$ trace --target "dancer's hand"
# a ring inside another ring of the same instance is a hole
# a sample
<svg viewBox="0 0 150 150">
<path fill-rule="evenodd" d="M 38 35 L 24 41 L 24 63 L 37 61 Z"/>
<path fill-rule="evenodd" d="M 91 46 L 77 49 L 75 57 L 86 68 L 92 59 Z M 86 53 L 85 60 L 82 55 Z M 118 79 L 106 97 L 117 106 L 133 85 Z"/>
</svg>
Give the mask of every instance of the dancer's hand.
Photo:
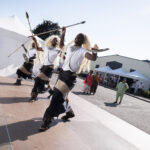
<svg viewBox="0 0 150 150">
<path fill-rule="evenodd" d="M 98 50 L 99 48 L 97 44 L 96 43 L 92 49 L 93 50 Z"/>
<path fill-rule="evenodd" d="M 24 48 L 25 47 L 24 44 L 20 45 Z"/>
<path fill-rule="evenodd" d="M 66 27 L 62 27 L 62 33 L 63 35 L 66 31 Z"/>
</svg>

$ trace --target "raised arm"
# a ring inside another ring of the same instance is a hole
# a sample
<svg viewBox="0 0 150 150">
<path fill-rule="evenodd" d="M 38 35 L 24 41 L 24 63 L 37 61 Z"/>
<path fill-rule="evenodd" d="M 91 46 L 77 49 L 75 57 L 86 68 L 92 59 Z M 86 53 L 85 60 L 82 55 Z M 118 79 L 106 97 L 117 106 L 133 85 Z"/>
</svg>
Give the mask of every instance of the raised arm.
<svg viewBox="0 0 150 150">
<path fill-rule="evenodd" d="M 33 41 L 34 41 L 35 49 L 38 51 L 42 51 L 44 50 L 40 47 L 38 47 L 37 41 L 35 37 L 32 37 Z"/>
<path fill-rule="evenodd" d="M 28 51 L 25 47 L 23 43 L 22 46 L 24 49 L 26 53 L 28 52 L 26 51 Z"/>
<path fill-rule="evenodd" d="M 60 41 L 59 47 L 62 49 L 64 46 L 64 41 L 65 37 L 66 29 L 64 26 L 62 29 L 62 35 Z"/>
<path fill-rule="evenodd" d="M 85 55 L 86 58 L 90 60 L 95 61 L 97 57 L 97 53 L 95 53 L 93 52 L 92 54 L 87 52 Z M 96 43 L 92 49 L 93 50 L 98 50 L 99 49 Z"/>
</svg>

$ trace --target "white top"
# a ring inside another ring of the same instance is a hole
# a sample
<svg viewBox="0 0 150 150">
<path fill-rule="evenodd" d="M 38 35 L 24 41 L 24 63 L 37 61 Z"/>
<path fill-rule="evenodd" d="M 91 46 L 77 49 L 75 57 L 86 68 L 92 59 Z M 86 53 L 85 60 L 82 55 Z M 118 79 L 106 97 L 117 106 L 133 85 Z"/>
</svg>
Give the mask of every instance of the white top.
<svg viewBox="0 0 150 150">
<path fill-rule="evenodd" d="M 59 56 L 59 68 L 62 68 L 63 64 L 64 64 L 65 60 L 64 58 Z"/>
<path fill-rule="evenodd" d="M 144 86 L 143 82 L 140 82 L 138 86 L 139 89 L 143 89 L 144 87 Z"/>
<path fill-rule="evenodd" d="M 136 87 L 136 83 L 134 83 L 136 82 L 132 83 L 131 88 L 135 88 Z"/>
<path fill-rule="evenodd" d="M 59 52 L 59 49 L 52 47 L 45 47 L 43 48 L 44 52 L 44 56 L 45 54 L 44 59 L 44 65 L 54 65 L 54 62 Z"/>
<path fill-rule="evenodd" d="M 29 49 L 28 53 L 28 57 L 29 59 L 35 56 L 36 59 L 37 54 L 37 50 L 34 48 L 30 48 L 32 49 Z"/>
<path fill-rule="evenodd" d="M 63 66 L 63 70 L 65 71 L 70 70 L 72 72 L 77 72 L 80 67 L 81 64 L 83 59 L 84 59 L 85 55 L 88 51 L 80 47 L 79 47 L 72 46 L 68 48 L 67 51 L 65 62 Z"/>
</svg>

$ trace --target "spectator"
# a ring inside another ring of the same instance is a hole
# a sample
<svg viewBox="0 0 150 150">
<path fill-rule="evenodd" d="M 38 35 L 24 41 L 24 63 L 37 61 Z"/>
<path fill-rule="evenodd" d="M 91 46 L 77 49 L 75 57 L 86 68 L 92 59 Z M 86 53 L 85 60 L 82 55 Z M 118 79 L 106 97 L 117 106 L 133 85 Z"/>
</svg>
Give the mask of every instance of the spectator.
<svg viewBox="0 0 150 150">
<path fill-rule="evenodd" d="M 91 70 L 84 82 L 84 88 L 83 92 L 87 94 L 90 94 L 91 87 L 93 83 L 93 81 L 92 77 L 93 71 Z"/>
<path fill-rule="evenodd" d="M 95 76 L 94 74 L 92 78 L 93 80 L 93 81 L 90 92 L 92 94 L 93 92 L 93 96 L 96 92 L 97 88 L 98 85 L 100 81 L 101 83 L 101 79 L 99 73 L 97 72 Z"/>
<path fill-rule="evenodd" d="M 144 85 L 142 81 L 138 84 L 138 89 L 137 94 L 140 95 L 141 95 L 142 92 L 144 88 Z"/>
<path fill-rule="evenodd" d="M 121 104 L 122 100 L 126 90 L 129 88 L 127 82 L 126 84 L 126 79 L 122 79 L 124 80 L 121 82 L 119 82 L 119 85 L 118 83 L 116 89 L 117 87 L 116 100 L 114 103 L 117 103 L 118 101 L 119 96 L 120 97 L 120 101 L 119 104 Z"/>
</svg>

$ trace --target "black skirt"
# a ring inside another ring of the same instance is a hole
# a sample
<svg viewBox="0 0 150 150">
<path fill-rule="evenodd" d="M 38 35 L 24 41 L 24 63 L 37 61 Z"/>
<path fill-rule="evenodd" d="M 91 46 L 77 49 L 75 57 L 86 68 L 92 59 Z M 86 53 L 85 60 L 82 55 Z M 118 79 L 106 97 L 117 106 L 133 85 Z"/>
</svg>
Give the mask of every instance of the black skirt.
<svg viewBox="0 0 150 150">
<path fill-rule="evenodd" d="M 35 83 L 33 88 L 32 91 L 32 92 L 43 93 L 44 93 L 49 90 L 49 79 L 48 81 L 44 80 L 43 81 L 40 77 L 36 77 L 35 79 Z M 42 66 L 42 69 L 41 67 L 40 71 L 45 74 L 48 78 L 51 78 L 53 72 L 53 68 L 50 66 Z"/>
<path fill-rule="evenodd" d="M 53 72 L 53 68 L 51 66 L 47 65 L 43 65 L 40 70 L 42 72 L 49 78 L 51 78 Z"/>
<path fill-rule="evenodd" d="M 41 79 L 38 77 L 35 78 L 35 83 L 33 88 L 32 91 L 32 92 L 41 93 L 45 93 L 49 88 L 49 81 L 45 81 Z"/>
<path fill-rule="evenodd" d="M 23 72 L 19 69 L 17 69 L 16 75 L 17 73 L 18 77 L 21 77 L 25 79 L 27 78 L 31 79 L 33 77 L 31 76 L 33 69 L 33 63 L 28 62 L 30 63 L 24 62 L 24 64 L 23 65 L 26 70 L 31 73 L 30 75 Z"/>
<path fill-rule="evenodd" d="M 46 118 L 50 117 L 50 118 L 58 116 L 62 113 L 64 113 L 66 110 L 63 104 L 65 100 L 63 95 L 58 89 L 54 88 L 54 94 L 52 96 L 51 101 L 49 106 L 46 110 L 45 115 L 44 113 L 44 118 Z M 59 80 L 60 80 L 66 83 L 66 85 L 69 87 L 70 91 L 74 86 L 76 81 L 76 76 L 74 72 L 68 71 L 62 71 L 59 75 Z"/>
<path fill-rule="evenodd" d="M 74 86 L 76 82 L 76 76 L 74 72 L 68 71 L 64 71 L 62 70 L 59 75 L 59 79 L 64 82 L 67 83 L 65 84 L 69 87 L 70 91 Z"/>
</svg>

